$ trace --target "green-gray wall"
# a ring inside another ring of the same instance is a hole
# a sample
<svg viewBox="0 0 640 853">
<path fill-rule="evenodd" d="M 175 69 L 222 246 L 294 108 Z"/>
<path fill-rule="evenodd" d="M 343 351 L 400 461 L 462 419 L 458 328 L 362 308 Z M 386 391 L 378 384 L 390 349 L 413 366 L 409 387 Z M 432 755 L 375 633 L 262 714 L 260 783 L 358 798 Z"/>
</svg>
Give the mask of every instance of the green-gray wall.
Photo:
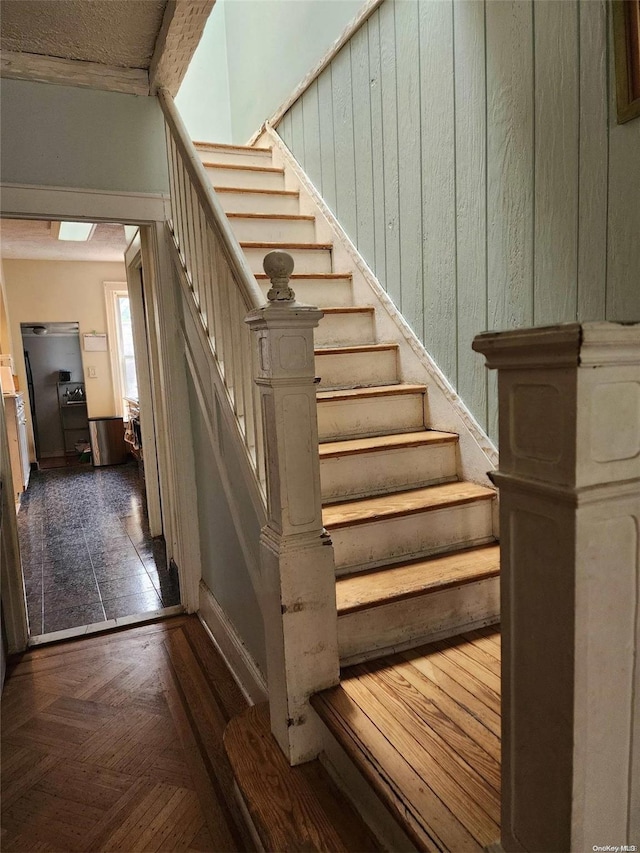
<svg viewBox="0 0 640 853">
<path fill-rule="evenodd" d="M 366 0 L 218 0 L 178 94 L 177 103 L 192 138 L 209 141 L 244 144 L 290 95 L 356 15 Z M 228 67 L 223 67 L 223 53 Z"/>
<path fill-rule="evenodd" d="M 202 578 L 229 620 L 235 628 L 239 637 L 262 672 L 266 674 L 266 656 L 262 615 L 221 482 L 219 469 L 212 449 L 210 436 L 190 374 L 186 369 L 189 396 L 193 446 L 195 458 Z M 245 487 L 243 475 L 230 438 L 221 420 L 217 438 L 228 476 L 233 486 L 235 500 L 238 505 L 248 547 L 252 548 L 256 566 L 260 563 L 259 545 L 260 525 Z"/>
<path fill-rule="evenodd" d="M 386 0 L 282 119 L 277 129 L 406 318 L 483 427 L 497 435 L 497 399 L 494 375 L 487 375 L 482 358 L 471 351 L 472 338 L 481 331 L 594 319 L 640 320 L 640 120 L 617 126 L 610 28 L 606 0 Z"/>
<path fill-rule="evenodd" d="M 19 80 L 3 79 L 1 84 L 0 117 L 2 126 L 1 179 L 6 183 L 148 193 L 168 192 L 168 178 L 163 117 L 157 100 L 152 98 Z"/>
<path fill-rule="evenodd" d="M 208 19 L 201 39 L 189 65 L 187 72 L 175 100 L 176 105 L 192 139 L 199 141 L 213 141 L 230 144 L 232 140 L 225 16 L 227 4 L 222 0 L 217 0 Z"/>
</svg>

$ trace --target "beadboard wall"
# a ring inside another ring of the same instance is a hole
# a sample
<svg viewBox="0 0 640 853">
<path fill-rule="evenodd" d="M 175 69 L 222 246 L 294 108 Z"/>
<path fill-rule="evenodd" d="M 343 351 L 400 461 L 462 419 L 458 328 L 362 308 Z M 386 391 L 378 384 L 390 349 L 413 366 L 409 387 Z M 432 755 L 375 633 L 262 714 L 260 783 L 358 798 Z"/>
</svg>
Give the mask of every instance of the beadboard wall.
<svg viewBox="0 0 640 853">
<path fill-rule="evenodd" d="M 486 373 L 482 358 L 470 350 L 473 337 L 482 331 L 593 319 L 640 320 L 640 119 L 618 126 L 615 121 L 615 87 L 608 3 L 600 0 L 385 0 L 284 116 L 277 129 L 423 343 L 456 388 L 483 428 L 497 438 L 496 376 Z"/>
</svg>

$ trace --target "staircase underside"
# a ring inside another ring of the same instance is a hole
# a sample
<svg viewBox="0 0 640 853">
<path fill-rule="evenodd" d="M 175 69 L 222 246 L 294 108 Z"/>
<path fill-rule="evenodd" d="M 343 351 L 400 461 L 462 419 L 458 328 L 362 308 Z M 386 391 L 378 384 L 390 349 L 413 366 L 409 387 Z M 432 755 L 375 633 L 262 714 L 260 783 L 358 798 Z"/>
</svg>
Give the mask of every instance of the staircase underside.
<svg viewBox="0 0 640 853">
<path fill-rule="evenodd" d="M 480 851 L 500 837 L 500 635 L 494 626 L 348 668 L 342 672 L 340 685 L 314 696 L 311 703 L 332 734 L 418 849 L 430 851 Z"/>
</svg>

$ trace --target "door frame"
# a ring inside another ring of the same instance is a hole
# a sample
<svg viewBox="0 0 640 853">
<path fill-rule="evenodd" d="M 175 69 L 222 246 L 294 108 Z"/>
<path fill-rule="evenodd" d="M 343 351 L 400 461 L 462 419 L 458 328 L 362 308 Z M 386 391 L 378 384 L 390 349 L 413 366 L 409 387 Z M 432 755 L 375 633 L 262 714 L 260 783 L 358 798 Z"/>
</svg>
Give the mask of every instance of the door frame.
<svg viewBox="0 0 640 853">
<path fill-rule="evenodd" d="M 175 297 L 171 263 L 166 263 L 165 225 L 169 212 L 169 195 L 45 187 L 17 184 L 0 184 L 2 195 L 1 215 L 7 218 L 88 221 L 139 225 L 141 238 L 141 261 L 150 286 L 145 294 L 152 407 L 156 429 L 159 499 L 162 509 L 168 558 L 176 562 L 179 573 L 182 604 L 189 613 L 197 609 L 200 575 L 199 531 L 195 503 L 195 466 L 191 444 L 190 414 L 180 394 L 181 378 L 186 376 L 186 367 L 178 316 L 174 310 Z M 5 500 L 2 529 L 2 603 L 9 654 L 21 652 L 27 647 L 29 635 L 23 577 L 17 531 L 17 521 L 13 502 Z M 8 451 L 4 407 L 0 406 L 0 459 L 6 463 L 4 451 Z M 10 468 L 5 463 L 2 468 L 10 475 Z"/>
</svg>

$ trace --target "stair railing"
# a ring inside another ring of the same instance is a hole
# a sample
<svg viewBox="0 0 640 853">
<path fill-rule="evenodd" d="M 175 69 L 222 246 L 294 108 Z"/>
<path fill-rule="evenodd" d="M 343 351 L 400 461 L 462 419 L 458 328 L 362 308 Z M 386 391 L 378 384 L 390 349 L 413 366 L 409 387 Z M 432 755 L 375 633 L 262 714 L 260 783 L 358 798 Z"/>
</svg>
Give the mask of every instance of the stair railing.
<svg viewBox="0 0 640 853">
<path fill-rule="evenodd" d="M 271 729 L 292 765 L 314 758 L 322 747 L 322 735 L 309 701 L 310 695 L 339 682 L 334 550 L 322 522 L 313 331 L 324 314 L 315 307 L 298 304 L 289 283 L 294 261 L 287 253 L 271 252 L 263 263 L 272 285 L 265 301 L 168 91 L 162 90 L 158 96 L 164 113 L 169 164 L 171 196 L 170 233 L 181 275 L 183 291 L 195 305 L 263 499 L 266 521 L 260 535 L 260 580 L 256 587 L 265 626 Z"/>
<path fill-rule="evenodd" d="M 208 177 L 168 91 L 159 91 L 159 99 L 164 115 L 169 168 L 171 200 L 171 216 L 169 224 L 174 244 L 222 380 L 263 499 L 266 503 L 266 468 L 259 392 L 254 383 L 253 350 L 250 331 L 244 321 L 247 314 L 263 305 L 265 300 L 245 257 L 237 242 Z"/>
</svg>

